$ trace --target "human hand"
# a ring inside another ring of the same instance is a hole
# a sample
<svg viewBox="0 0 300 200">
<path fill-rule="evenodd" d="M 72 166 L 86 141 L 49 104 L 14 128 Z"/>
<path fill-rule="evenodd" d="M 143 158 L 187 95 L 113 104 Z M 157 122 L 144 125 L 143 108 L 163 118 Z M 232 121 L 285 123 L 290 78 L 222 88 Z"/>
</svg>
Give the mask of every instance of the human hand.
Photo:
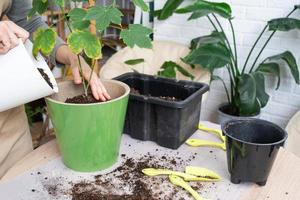
<svg viewBox="0 0 300 200">
<path fill-rule="evenodd" d="M 19 38 L 21 38 L 24 43 L 28 38 L 29 37 L 29 33 L 28 32 L 11 21 L 1 21 L 0 24 L 0 54 L 4 54 L 8 52 L 11 49 L 18 45 L 19 41 Z"/>
<path fill-rule="evenodd" d="M 110 100 L 111 98 L 106 89 L 100 80 L 95 72 L 92 72 L 91 80 L 90 81 L 90 85 L 92 93 L 95 99 L 105 101 Z M 73 75 L 75 84 L 81 84 L 82 82 L 81 75 L 80 77 L 79 64 L 77 57 L 76 59 L 72 59 L 71 64 L 72 73 Z M 84 79 L 88 81 L 90 79 L 91 69 L 90 67 L 81 56 L 80 59 L 81 65 L 82 67 Z"/>
</svg>

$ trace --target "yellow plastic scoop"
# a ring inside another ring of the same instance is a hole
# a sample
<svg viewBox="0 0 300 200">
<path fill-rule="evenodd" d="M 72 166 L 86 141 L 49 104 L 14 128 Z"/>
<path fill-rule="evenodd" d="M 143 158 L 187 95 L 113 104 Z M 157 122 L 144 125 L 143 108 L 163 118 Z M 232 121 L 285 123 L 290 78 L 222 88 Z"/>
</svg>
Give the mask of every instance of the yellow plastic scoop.
<svg viewBox="0 0 300 200">
<path fill-rule="evenodd" d="M 220 148 L 224 150 L 226 150 L 226 148 L 225 143 L 220 143 L 214 142 L 198 139 L 188 139 L 185 143 L 190 146 L 195 147 L 209 147 Z"/>
<path fill-rule="evenodd" d="M 184 180 L 186 181 L 211 181 L 215 182 L 221 180 L 221 177 L 216 173 L 211 170 L 204 168 L 191 166 L 187 166 L 185 169 L 185 173 L 196 176 L 196 178 L 189 178 L 189 177 Z"/>
<path fill-rule="evenodd" d="M 197 177 L 193 175 L 181 172 L 174 171 L 166 169 L 160 169 L 150 168 L 146 168 L 142 170 L 143 173 L 148 176 L 152 176 L 165 175 L 175 175 L 181 177 L 185 179 L 196 179 Z"/>
<path fill-rule="evenodd" d="M 203 124 L 200 123 L 198 127 L 199 130 L 205 131 L 211 133 L 215 135 L 219 138 L 224 142 L 225 142 L 225 136 L 223 135 L 221 130 L 219 129 L 212 128 L 208 127 Z"/>
<path fill-rule="evenodd" d="M 175 175 L 169 175 L 169 179 L 171 183 L 175 185 L 183 188 L 191 194 L 195 200 L 208 200 L 203 198 L 191 187 L 191 186 L 180 177 Z"/>
</svg>

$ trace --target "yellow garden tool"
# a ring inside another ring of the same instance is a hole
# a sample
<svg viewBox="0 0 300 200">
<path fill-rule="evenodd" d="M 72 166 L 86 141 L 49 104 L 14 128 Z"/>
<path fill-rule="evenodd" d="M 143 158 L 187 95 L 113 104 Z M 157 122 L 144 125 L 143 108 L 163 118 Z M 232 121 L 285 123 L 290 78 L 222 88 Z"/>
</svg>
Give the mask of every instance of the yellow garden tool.
<svg viewBox="0 0 300 200">
<path fill-rule="evenodd" d="M 220 143 L 209 141 L 199 139 L 195 139 L 191 138 L 193 139 L 188 139 L 185 143 L 190 146 L 195 147 L 211 147 L 220 148 L 224 150 L 226 150 L 226 146 L 224 142 L 222 143 Z"/>
<path fill-rule="evenodd" d="M 185 178 L 185 181 L 211 181 L 215 182 L 221 180 L 221 177 L 216 173 L 211 170 L 204 168 L 191 166 L 187 166 L 185 169 L 185 173 L 191 175 L 196 176 L 196 178 L 190 177 Z"/>
<path fill-rule="evenodd" d="M 160 169 L 150 168 L 146 168 L 142 170 L 143 173 L 148 176 L 152 176 L 165 175 L 175 175 L 181 177 L 185 179 L 194 179 L 198 178 L 196 176 L 181 172 L 174 171 L 166 169 Z"/>
<path fill-rule="evenodd" d="M 169 175 L 169 179 L 171 183 L 177 186 L 179 186 L 183 188 L 187 191 L 193 196 L 195 200 L 208 200 L 206 199 L 201 197 L 191 186 L 180 177 L 175 175 Z"/>
<path fill-rule="evenodd" d="M 209 132 L 207 133 L 211 133 L 215 135 L 219 138 L 224 142 L 225 142 L 225 136 L 223 135 L 221 130 L 219 129 L 212 128 L 208 127 L 203 124 L 200 123 L 198 126 L 198 129 L 204 131 Z"/>
</svg>

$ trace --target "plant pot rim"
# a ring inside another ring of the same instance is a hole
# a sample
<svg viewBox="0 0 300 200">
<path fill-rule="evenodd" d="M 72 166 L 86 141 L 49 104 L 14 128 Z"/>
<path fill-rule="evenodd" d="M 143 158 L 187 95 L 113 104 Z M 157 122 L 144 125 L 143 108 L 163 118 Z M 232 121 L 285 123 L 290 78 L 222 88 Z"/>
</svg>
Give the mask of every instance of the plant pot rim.
<svg viewBox="0 0 300 200">
<path fill-rule="evenodd" d="M 223 134 L 224 134 L 228 137 L 236 141 L 246 144 L 256 146 L 265 146 L 276 145 L 282 143 L 286 140 L 288 136 L 286 131 L 282 128 L 276 124 L 266 120 L 260 119 L 250 118 L 246 118 L 248 119 L 234 119 L 221 124 L 221 129 Z M 275 128 L 284 134 L 284 138 L 276 142 L 270 143 L 258 143 L 248 142 L 237 138 L 227 133 L 226 128 L 227 126 L 231 124 L 244 123 L 245 121 L 248 122 L 257 122 L 261 124 L 265 124 L 273 126 Z"/>
<path fill-rule="evenodd" d="M 122 95 L 116 98 L 109 101 L 102 102 L 96 103 L 83 104 L 67 103 L 56 100 L 55 100 L 50 96 L 46 97 L 45 99 L 51 102 L 58 104 L 72 106 L 88 106 L 101 105 L 111 103 L 119 100 L 129 95 L 130 91 L 130 89 L 128 85 L 120 81 L 114 80 L 110 80 L 106 79 L 108 80 L 100 80 L 103 82 L 107 82 L 114 83 L 114 84 L 122 86 L 125 90 L 125 93 Z M 70 84 L 74 84 L 72 80 L 69 80 L 65 81 L 58 83 L 58 85 L 62 83 L 64 83 L 68 82 Z"/>
<path fill-rule="evenodd" d="M 220 110 L 220 108 L 226 106 L 230 105 L 229 102 L 223 102 L 225 103 L 221 103 L 218 107 L 218 113 L 221 113 L 222 115 L 229 116 L 234 118 L 243 119 L 247 119 L 259 116 L 261 113 L 261 112 L 258 113 L 253 115 L 245 116 L 240 116 L 228 114 Z"/>
</svg>

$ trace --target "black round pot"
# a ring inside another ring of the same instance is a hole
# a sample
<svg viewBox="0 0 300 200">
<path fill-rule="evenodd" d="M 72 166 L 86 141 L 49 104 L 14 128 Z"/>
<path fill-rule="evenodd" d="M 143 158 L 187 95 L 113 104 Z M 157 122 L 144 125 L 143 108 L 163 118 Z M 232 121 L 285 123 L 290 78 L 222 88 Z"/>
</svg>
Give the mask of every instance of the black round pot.
<svg viewBox="0 0 300 200">
<path fill-rule="evenodd" d="M 257 119 L 246 119 L 242 120 L 232 120 L 222 124 L 222 130 L 226 137 L 227 159 L 228 169 L 231 176 L 231 182 L 237 184 L 241 182 L 253 182 L 261 186 L 265 185 L 269 174 L 279 149 L 284 143 L 287 138 L 287 133 L 280 127 L 268 121 Z"/>
</svg>

